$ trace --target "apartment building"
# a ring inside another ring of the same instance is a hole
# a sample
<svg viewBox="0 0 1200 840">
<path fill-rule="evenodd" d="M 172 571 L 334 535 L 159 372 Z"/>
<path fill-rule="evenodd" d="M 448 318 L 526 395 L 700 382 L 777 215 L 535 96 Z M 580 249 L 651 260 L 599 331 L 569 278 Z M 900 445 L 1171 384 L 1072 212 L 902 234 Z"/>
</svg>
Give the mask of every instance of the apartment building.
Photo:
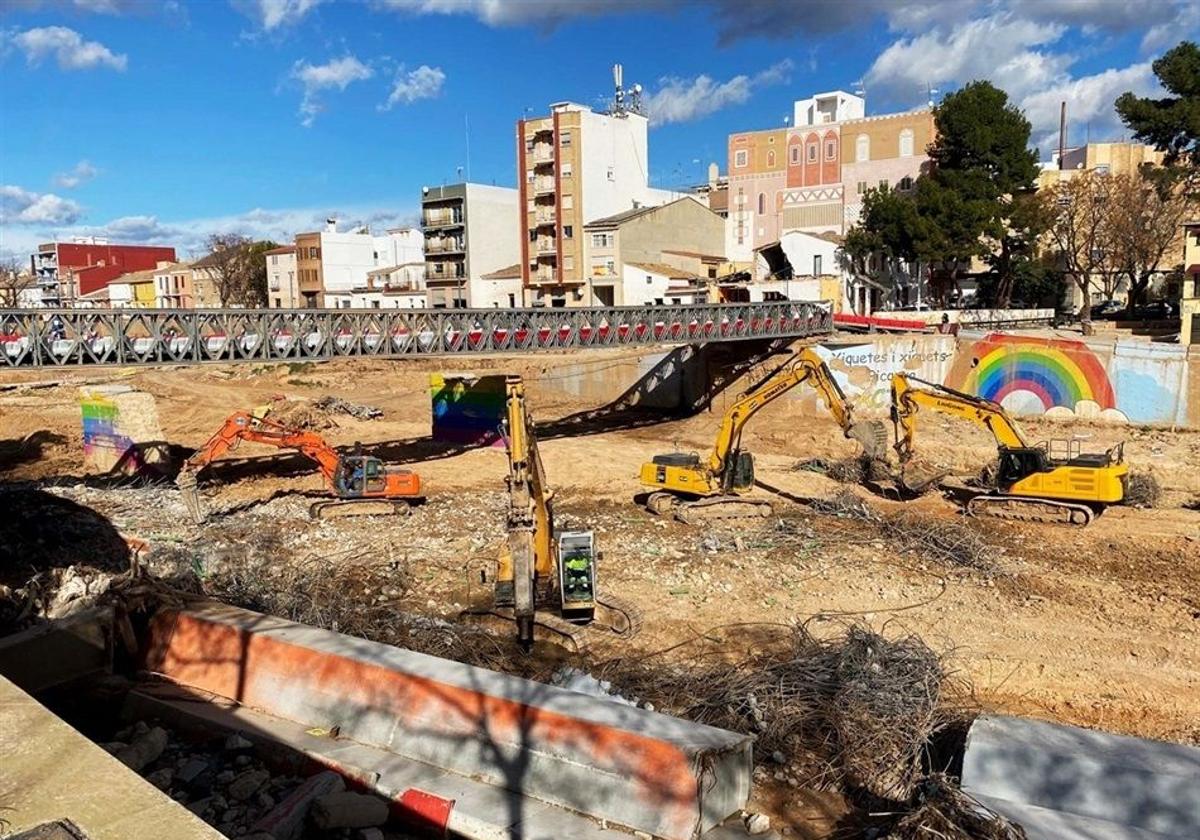
<svg viewBox="0 0 1200 840">
<path fill-rule="evenodd" d="M 102 294 L 106 289 L 109 306 L 113 308 L 156 308 L 156 298 L 155 269 L 124 273 L 102 287 L 91 291 L 90 293 Z"/>
<path fill-rule="evenodd" d="M 778 240 L 785 231 L 841 234 L 860 216 L 862 195 L 868 187 L 909 189 L 928 161 L 925 151 L 934 134 L 932 111 L 926 110 L 867 117 L 863 98 L 841 91 L 832 91 L 794 102 L 792 125 L 781 128 L 731 134 L 728 149 L 729 195 L 728 252 L 731 260 L 748 261 L 756 249 Z"/>
<path fill-rule="evenodd" d="M 1098 142 L 1065 149 L 1060 159 L 1059 150 L 1054 151 L 1049 162 L 1041 164 L 1038 180 L 1038 189 L 1050 187 L 1061 181 L 1069 179 L 1079 172 L 1092 171 L 1102 174 L 1122 175 L 1136 173 L 1143 164 L 1162 165 L 1164 154 L 1151 146 L 1134 142 Z"/>
<path fill-rule="evenodd" d="M 267 295 L 269 308 L 300 308 L 300 295 L 296 272 L 296 245 L 291 245 L 268 250 L 264 254 L 267 272 Z"/>
<path fill-rule="evenodd" d="M 520 305 L 520 291 L 511 301 L 506 290 L 499 297 L 494 283 L 484 281 L 485 276 L 518 262 L 521 258 L 520 237 L 516 225 L 520 196 L 517 189 L 464 182 L 456 184 L 425 188 L 422 192 L 422 228 L 424 239 L 425 271 L 428 305 L 434 308 L 485 308 Z"/>
<path fill-rule="evenodd" d="M 588 222 L 636 208 L 661 204 L 679 195 L 649 187 L 647 118 L 633 109 L 618 104 L 610 112 L 598 113 L 578 103 L 561 102 L 550 105 L 550 115 L 518 121 L 516 131 L 522 279 L 528 304 L 536 306 L 580 306 L 586 303 L 589 271 L 585 263 L 583 228 Z"/>
<path fill-rule="evenodd" d="M 391 229 L 377 236 L 365 229 L 349 232 L 339 232 L 336 219 L 328 219 L 324 230 L 299 234 L 294 238 L 297 305 L 303 308 L 352 308 L 355 294 L 368 290 L 369 274 L 379 268 L 395 270 L 399 267 L 424 262 L 423 252 L 424 242 L 421 232 L 412 228 Z"/>
<path fill-rule="evenodd" d="M 715 279 L 724 260 L 725 220 L 691 196 L 659 206 L 641 207 L 592 221 L 583 227 L 584 257 L 587 269 L 584 306 L 610 306 L 660 304 L 672 296 L 665 293 L 667 282 L 692 278 Z M 678 271 L 677 276 L 669 277 L 660 270 L 645 271 L 647 265 Z"/>
<path fill-rule="evenodd" d="M 103 288 L 118 276 L 132 272 L 154 269 L 160 261 L 173 262 L 177 259 L 174 247 L 110 244 L 107 239 L 96 237 L 85 237 L 62 243 L 56 242 L 40 244 L 37 252 L 31 255 L 30 265 L 41 306 L 72 306 L 78 297 Z"/>
<path fill-rule="evenodd" d="M 176 309 L 194 307 L 194 297 L 192 292 L 191 267 L 188 263 L 176 262 L 160 262 L 153 274 L 155 293 L 155 306 L 159 308 Z"/>
</svg>

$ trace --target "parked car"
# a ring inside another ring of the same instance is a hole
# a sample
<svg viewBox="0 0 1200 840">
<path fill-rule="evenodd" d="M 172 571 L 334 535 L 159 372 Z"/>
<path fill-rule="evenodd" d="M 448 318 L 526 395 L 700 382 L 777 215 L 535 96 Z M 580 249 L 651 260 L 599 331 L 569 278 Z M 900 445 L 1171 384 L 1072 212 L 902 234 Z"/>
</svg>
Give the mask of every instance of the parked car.
<svg viewBox="0 0 1200 840">
<path fill-rule="evenodd" d="M 1117 317 L 1122 320 L 1170 320 L 1178 317 L 1178 310 L 1176 304 L 1168 301 L 1156 301 L 1135 308 L 1131 316 L 1127 310 L 1122 310 Z"/>
<path fill-rule="evenodd" d="M 1124 310 L 1124 305 L 1117 301 L 1113 300 L 1106 300 L 1090 307 L 1090 316 L 1092 320 L 1112 319 L 1120 312 Z"/>
</svg>

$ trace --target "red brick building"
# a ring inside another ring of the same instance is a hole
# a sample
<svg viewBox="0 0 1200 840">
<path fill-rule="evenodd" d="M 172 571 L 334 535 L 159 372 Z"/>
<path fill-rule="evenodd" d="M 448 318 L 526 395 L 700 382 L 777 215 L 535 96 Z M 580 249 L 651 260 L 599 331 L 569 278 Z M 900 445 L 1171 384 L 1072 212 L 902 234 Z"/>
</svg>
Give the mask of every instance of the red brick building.
<svg viewBox="0 0 1200 840">
<path fill-rule="evenodd" d="M 67 243 L 50 243 L 39 245 L 38 252 L 31 256 L 31 268 L 36 278 L 44 306 L 69 306 L 79 296 L 105 287 L 118 276 L 131 272 L 156 269 L 159 262 L 176 262 L 176 251 L 174 247 L 110 244 L 103 240 L 94 239 Z"/>
</svg>

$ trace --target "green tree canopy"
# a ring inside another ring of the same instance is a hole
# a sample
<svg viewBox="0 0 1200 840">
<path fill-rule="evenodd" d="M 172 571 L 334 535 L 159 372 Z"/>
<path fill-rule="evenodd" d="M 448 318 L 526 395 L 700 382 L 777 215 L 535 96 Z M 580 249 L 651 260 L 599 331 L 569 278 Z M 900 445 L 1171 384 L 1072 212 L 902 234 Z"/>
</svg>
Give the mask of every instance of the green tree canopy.
<svg viewBox="0 0 1200 840">
<path fill-rule="evenodd" d="M 1124 123 L 1132 129 L 1136 139 L 1151 144 L 1166 154 L 1167 163 L 1174 164 L 1183 157 L 1189 158 L 1193 167 L 1200 161 L 1200 49 L 1195 42 L 1184 41 L 1153 62 L 1153 71 L 1170 96 L 1161 98 L 1137 97 L 1131 92 L 1124 93 L 1116 101 L 1116 109 Z"/>
</svg>

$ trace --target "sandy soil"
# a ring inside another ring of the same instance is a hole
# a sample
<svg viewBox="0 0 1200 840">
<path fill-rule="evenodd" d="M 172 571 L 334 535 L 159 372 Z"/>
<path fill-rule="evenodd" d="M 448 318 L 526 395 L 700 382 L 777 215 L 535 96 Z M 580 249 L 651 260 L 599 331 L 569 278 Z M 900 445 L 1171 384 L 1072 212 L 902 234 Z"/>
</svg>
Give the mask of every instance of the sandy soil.
<svg viewBox="0 0 1200 840">
<path fill-rule="evenodd" d="M 762 482 L 778 490 L 775 518 L 740 528 L 693 528 L 651 517 L 633 503 L 638 466 L 658 451 L 708 449 L 718 421 L 716 412 L 644 427 L 545 440 L 542 449 L 562 524 L 594 527 L 604 553 L 601 584 L 641 604 L 646 629 L 625 645 L 650 653 L 712 628 L 739 622 L 786 622 L 818 615 L 855 618 L 919 634 L 946 651 L 969 677 L 983 706 L 1126 733 L 1200 743 L 1200 508 L 1200 433 L 1025 422 L 1032 439 L 1077 436 L 1092 450 L 1124 440 L 1132 470 L 1153 472 L 1165 489 L 1163 506 L 1152 511 L 1113 507 L 1087 529 L 969 521 L 987 540 L 1004 574 L 996 578 L 944 567 L 890 545 L 869 525 L 814 512 L 796 500 L 828 496 L 844 488 L 824 476 L 794 469 L 797 459 L 853 453 L 829 418 L 801 416 L 794 402 L 780 401 L 763 412 L 746 436 Z M 319 556 L 355 546 L 405 558 L 413 573 L 412 608 L 449 616 L 476 595 L 469 583 L 475 570 L 489 563 L 503 531 L 504 456 L 499 450 L 443 451 L 429 445 L 428 373 L 433 363 L 333 363 L 318 367 L 162 369 L 109 376 L 155 394 L 167 440 L 190 447 L 201 445 L 230 411 L 264 402 L 275 394 L 310 398 L 329 393 L 385 409 L 382 421 L 343 419 L 326 434 L 332 442 L 377 444 L 390 459 L 412 462 L 427 484 L 431 502 L 407 518 L 310 524 L 295 493 L 318 491 L 320 481 L 301 464 L 247 444 L 238 454 L 271 456 L 250 470 L 214 471 L 221 483 L 206 490 L 211 508 L 237 510 L 189 534 L 173 490 L 155 491 L 173 498 L 150 511 L 136 490 L 81 488 L 74 497 L 145 539 L 206 539 L 276 529 L 286 556 Z M 81 435 L 74 379 L 56 387 L 0 393 L 6 479 L 71 480 L 79 474 Z M 936 418 L 923 425 L 920 447 L 935 460 L 964 471 L 978 470 L 995 452 L 985 433 Z M 546 355 L 531 361 L 489 360 L 486 368 L 524 373 L 538 420 L 544 422 L 586 407 L 539 384 L 563 358 Z M 950 501 L 931 495 L 905 504 L 937 517 L 965 522 Z M 870 498 L 882 513 L 901 504 Z"/>
</svg>

